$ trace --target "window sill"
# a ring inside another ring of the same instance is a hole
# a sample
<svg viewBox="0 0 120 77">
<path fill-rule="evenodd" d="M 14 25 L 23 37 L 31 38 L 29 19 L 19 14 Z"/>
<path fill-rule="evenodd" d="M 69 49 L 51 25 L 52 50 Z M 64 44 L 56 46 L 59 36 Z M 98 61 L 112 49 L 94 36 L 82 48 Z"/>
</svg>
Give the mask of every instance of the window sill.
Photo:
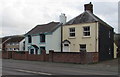
<svg viewBox="0 0 120 77">
<path fill-rule="evenodd" d="M 77 37 L 67 37 L 70 39 L 75 39 Z"/>
<path fill-rule="evenodd" d="M 91 36 L 84 36 L 81 38 L 91 38 Z"/>
<path fill-rule="evenodd" d="M 38 44 L 46 44 L 46 42 L 41 42 Z"/>
</svg>

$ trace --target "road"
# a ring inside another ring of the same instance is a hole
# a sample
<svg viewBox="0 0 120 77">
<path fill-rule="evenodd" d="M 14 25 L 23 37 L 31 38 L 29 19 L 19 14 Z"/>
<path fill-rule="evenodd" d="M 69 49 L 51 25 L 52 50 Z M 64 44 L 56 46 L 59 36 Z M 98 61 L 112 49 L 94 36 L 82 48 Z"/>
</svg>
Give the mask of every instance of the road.
<svg viewBox="0 0 120 77">
<path fill-rule="evenodd" d="M 9 59 L 5 59 L 1 62 L 3 62 L 2 65 L 2 74 L 5 75 L 117 75 L 118 73 L 118 68 L 117 64 L 112 65 L 99 63 L 100 64 L 87 64 L 83 65 L 81 64 L 77 64 L 61 63 L 57 63 L 47 62 L 31 61 L 15 60 Z"/>
</svg>

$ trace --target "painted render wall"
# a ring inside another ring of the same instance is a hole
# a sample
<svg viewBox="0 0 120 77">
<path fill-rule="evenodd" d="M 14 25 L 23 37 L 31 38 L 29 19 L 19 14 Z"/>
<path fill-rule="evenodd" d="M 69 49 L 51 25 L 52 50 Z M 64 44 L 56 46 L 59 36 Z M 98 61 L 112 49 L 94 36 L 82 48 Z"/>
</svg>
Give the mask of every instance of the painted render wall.
<svg viewBox="0 0 120 77">
<path fill-rule="evenodd" d="M 28 38 L 29 37 L 25 36 L 25 51 L 28 51 Z"/>
<path fill-rule="evenodd" d="M 56 52 L 60 52 L 61 50 L 61 27 L 59 27 L 59 28 L 55 30 L 52 34 L 53 35 L 48 35 L 46 36 L 47 40 L 46 38 L 46 44 L 47 48 L 46 49 L 47 53 L 49 53 L 49 50 L 54 50 Z"/>
<path fill-rule="evenodd" d="M 39 47 L 40 49 L 40 46 L 45 46 L 45 43 L 41 44 L 40 41 L 40 35 L 32 35 L 32 43 L 28 43 L 28 37 L 25 37 L 25 51 L 28 51 L 28 47 L 32 45 L 35 45 Z M 38 50 L 38 55 L 40 51 L 41 50 Z"/>
<path fill-rule="evenodd" d="M 67 25 L 63 26 L 63 41 L 67 39 L 68 40 L 71 42 L 70 47 L 70 52 L 80 52 L 80 45 L 78 44 L 86 44 L 87 53 L 88 52 L 98 52 L 98 26 L 97 22 L 93 23 L 87 23 L 81 24 Z M 90 26 L 90 33 L 91 33 L 90 37 L 84 37 L 83 34 L 83 27 L 85 26 Z M 69 28 L 73 28 L 71 27 L 75 27 L 75 38 L 70 38 L 69 35 Z"/>
<path fill-rule="evenodd" d="M 41 47 L 45 47 L 46 49 L 46 53 L 48 54 L 50 49 L 51 50 L 52 50 L 60 52 L 61 48 L 61 27 L 57 28 L 52 34 L 46 34 L 45 38 L 46 36 L 46 40 L 45 41 L 47 42 L 43 43 L 40 43 L 40 35 L 38 35 L 34 36 L 36 35 L 32 36 L 32 42 L 30 45 L 28 42 L 28 37 L 25 37 L 25 51 L 28 51 L 28 47 L 32 45 L 35 45 L 39 47 L 40 48 Z M 40 50 L 39 49 L 39 51 L 40 51 Z"/>
<path fill-rule="evenodd" d="M 24 44 L 22 43 L 26 40 L 24 38 L 19 44 L 19 50 L 21 51 L 25 51 L 23 50 Z"/>
<path fill-rule="evenodd" d="M 118 48 L 116 44 L 114 42 L 114 58 L 117 58 L 117 48 Z"/>
</svg>

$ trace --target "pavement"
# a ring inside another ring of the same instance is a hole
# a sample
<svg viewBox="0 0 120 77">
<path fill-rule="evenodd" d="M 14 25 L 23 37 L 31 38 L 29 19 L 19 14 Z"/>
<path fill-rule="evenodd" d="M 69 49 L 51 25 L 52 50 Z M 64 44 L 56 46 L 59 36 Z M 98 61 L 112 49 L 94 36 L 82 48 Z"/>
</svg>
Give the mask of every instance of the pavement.
<svg viewBox="0 0 120 77">
<path fill-rule="evenodd" d="M 7 59 L 3 59 L 2 62 L 2 74 L 5 75 L 118 75 L 118 59 L 117 59 L 106 61 L 101 62 L 92 64 L 80 64 L 64 63 L 56 63 L 48 62 L 32 61 L 17 60 Z"/>
</svg>

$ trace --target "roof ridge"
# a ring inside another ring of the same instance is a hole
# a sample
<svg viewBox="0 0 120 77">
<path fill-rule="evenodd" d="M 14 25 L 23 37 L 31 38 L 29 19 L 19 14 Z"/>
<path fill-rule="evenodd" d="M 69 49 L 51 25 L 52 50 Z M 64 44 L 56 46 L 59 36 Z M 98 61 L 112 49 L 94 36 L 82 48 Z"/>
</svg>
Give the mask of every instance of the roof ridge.
<svg viewBox="0 0 120 77">
<path fill-rule="evenodd" d="M 96 18 L 90 13 L 88 12 L 90 11 L 84 11 L 84 12 L 78 15 L 72 19 L 68 21 L 65 25 L 75 24 L 76 23 L 74 23 L 76 19 L 79 21 L 83 19 L 83 18 L 86 13 L 92 17 L 95 21 L 98 21 L 97 18 Z M 77 22 L 76 24 L 79 23 L 80 23 L 82 22 Z"/>
<path fill-rule="evenodd" d="M 59 23 L 61 22 L 57 22 L 51 21 L 51 22 L 44 24 L 39 24 L 41 25 L 38 24 L 37 26 L 43 26 L 53 23 Z"/>
<path fill-rule="evenodd" d="M 83 13 L 82 13 L 79 15 L 77 17 L 81 15 L 80 20 L 81 20 L 85 13 L 84 11 Z"/>
<path fill-rule="evenodd" d="M 58 23 L 58 25 L 57 23 L 55 27 L 52 28 L 54 29 L 51 29 L 52 32 L 57 29 L 61 24 L 62 26 L 62 23 Z"/>
<path fill-rule="evenodd" d="M 97 21 L 98 21 L 98 20 L 93 13 L 92 13 L 88 11 L 84 11 L 87 13 L 91 16 Z"/>
<path fill-rule="evenodd" d="M 58 28 L 58 24 L 60 24 L 60 22 L 56 22 L 52 21 L 53 22 L 50 22 L 46 24 L 39 25 L 35 26 L 35 27 L 25 34 L 25 36 L 28 35 L 36 34 L 45 33 L 52 32 Z"/>
</svg>

